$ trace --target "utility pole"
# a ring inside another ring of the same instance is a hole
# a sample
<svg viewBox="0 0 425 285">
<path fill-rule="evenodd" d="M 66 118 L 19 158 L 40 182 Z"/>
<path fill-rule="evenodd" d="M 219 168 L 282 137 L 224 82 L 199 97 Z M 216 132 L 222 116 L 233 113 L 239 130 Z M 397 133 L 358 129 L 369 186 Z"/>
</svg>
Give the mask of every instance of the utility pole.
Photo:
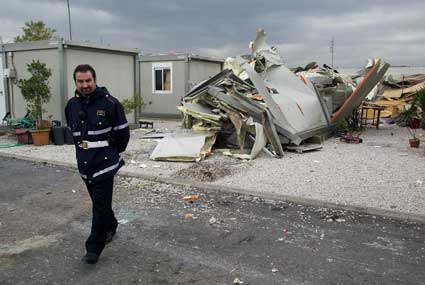
<svg viewBox="0 0 425 285">
<path fill-rule="evenodd" d="M 69 32 L 70 40 L 72 40 L 72 35 L 71 24 L 71 20 L 70 9 L 69 0 L 67 0 L 68 13 L 69 27 Z"/>
<path fill-rule="evenodd" d="M 334 37 L 332 37 L 332 39 L 330 43 L 330 47 L 331 59 L 331 66 L 333 70 L 334 68 Z"/>
</svg>

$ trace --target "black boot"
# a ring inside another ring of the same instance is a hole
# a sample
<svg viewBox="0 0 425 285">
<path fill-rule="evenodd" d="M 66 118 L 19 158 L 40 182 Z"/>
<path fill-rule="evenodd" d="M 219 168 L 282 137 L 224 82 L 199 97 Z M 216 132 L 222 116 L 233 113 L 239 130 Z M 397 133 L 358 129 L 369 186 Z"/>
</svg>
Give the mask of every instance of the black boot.
<svg viewBox="0 0 425 285">
<path fill-rule="evenodd" d="M 108 231 L 106 234 L 106 243 L 110 243 L 113 239 L 113 238 L 116 233 L 115 229 L 114 231 Z"/>
<path fill-rule="evenodd" d="M 95 254 L 96 253 L 87 252 L 85 256 L 83 256 L 82 261 L 88 264 L 96 264 L 99 258 L 99 255 Z"/>
</svg>

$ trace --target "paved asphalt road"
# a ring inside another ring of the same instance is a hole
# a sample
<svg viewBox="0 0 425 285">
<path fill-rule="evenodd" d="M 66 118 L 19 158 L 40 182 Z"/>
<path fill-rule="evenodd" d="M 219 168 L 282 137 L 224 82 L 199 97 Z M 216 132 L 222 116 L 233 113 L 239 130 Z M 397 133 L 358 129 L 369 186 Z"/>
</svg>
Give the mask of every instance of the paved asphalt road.
<svg viewBox="0 0 425 285">
<path fill-rule="evenodd" d="M 0 157 L 0 284 L 243 284 L 313 284 L 425 284 L 425 226 L 419 224 L 407 223 L 349 212 L 317 209 L 275 201 L 265 201 L 261 198 L 203 191 L 128 178 L 117 178 L 114 200 L 114 206 L 120 225 L 116 238 L 107 247 L 96 265 L 84 265 L 80 260 L 84 252 L 84 241 L 90 229 L 90 207 L 89 198 L 79 176 L 73 170 Z M 191 203 L 182 198 L 189 194 L 199 194 L 199 199 Z"/>
</svg>

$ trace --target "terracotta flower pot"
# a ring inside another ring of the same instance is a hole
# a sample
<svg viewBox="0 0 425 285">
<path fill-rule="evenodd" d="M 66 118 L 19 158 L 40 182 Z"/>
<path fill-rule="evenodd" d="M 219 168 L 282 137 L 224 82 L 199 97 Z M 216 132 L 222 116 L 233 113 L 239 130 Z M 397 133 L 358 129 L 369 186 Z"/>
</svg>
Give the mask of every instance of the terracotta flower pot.
<svg viewBox="0 0 425 285">
<path fill-rule="evenodd" d="M 412 138 L 414 139 L 409 139 L 409 141 L 410 147 L 415 148 L 419 148 L 420 140 L 416 138 Z"/>
<path fill-rule="evenodd" d="M 33 138 L 33 144 L 37 146 L 48 145 L 49 143 L 50 129 L 45 129 L 47 130 L 31 130 L 32 140 Z"/>
</svg>

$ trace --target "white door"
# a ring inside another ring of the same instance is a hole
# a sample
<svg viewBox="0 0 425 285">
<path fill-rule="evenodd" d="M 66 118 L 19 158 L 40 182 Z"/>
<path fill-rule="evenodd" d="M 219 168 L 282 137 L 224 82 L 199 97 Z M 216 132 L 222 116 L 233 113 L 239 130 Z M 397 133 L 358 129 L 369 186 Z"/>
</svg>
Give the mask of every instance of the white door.
<svg viewBox="0 0 425 285">
<path fill-rule="evenodd" d="M 6 105 L 4 89 L 4 81 L 3 70 L 2 61 L 2 57 L 0 54 L 0 124 L 1 122 L 1 118 L 2 120 L 5 115 L 6 111 Z"/>
</svg>

